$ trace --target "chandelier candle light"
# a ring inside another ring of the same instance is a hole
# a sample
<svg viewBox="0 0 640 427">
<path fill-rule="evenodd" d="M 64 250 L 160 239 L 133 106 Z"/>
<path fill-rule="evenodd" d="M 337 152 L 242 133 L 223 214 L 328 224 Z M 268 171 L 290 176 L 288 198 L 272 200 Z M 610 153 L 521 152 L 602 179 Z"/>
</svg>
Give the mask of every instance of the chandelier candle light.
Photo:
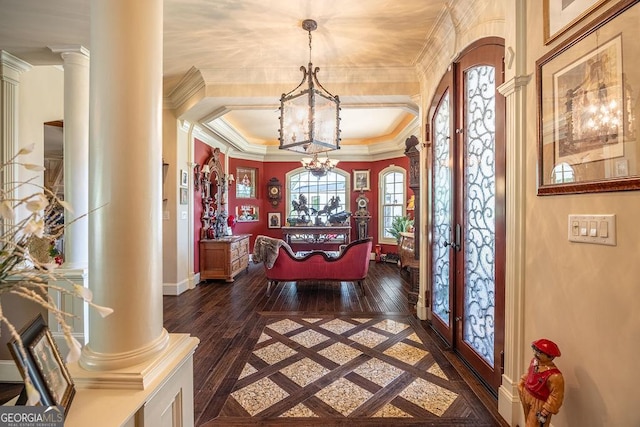
<svg viewBox="0 0 640 427">
<path fill-rule="evenodd" d="M 301 159 L 301 163 L 305 169 L 309 170 L 312 175 L 318 178 L 322 177 L 326 175 L 328 171 L 332 170 L 339 162 L 339 160 L 331 159 L 327 156 L 323 162 L 318 159 L 317 153 L 314 153 L 313 158 L 305 157 Z"/>
<path fill-rule="evenodd" d="M 279 134 L 280 148 L 307 154 L 314 154 L 339 149 L 340 135 L 339 122 L 340 102 L 339 97 L 328 92 L 319 82 L 317 78 L 318 68 L 314 69 L 311 61 L 312 39 L 311 32 L 317 29 L 316 21 L 309 19 L 302 21 L 302 28 L 309 34 L 309 59 L 308 68 L 299 67 L 303 74 L 303 79 L 297 87 L 288 93 L 282 95 L 280 99 L 280 125 Z M 306 81 L 307 87 L 298 92 L 294 93 L 303 86 Z"/>
</svg>

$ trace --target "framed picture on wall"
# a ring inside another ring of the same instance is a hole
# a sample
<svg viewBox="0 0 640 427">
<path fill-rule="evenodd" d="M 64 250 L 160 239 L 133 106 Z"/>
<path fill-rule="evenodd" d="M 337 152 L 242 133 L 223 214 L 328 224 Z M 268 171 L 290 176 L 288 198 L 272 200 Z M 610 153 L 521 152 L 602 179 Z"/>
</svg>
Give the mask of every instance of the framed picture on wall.
<svg viewBox="0 0 640 427">
<path fill-rule="evenodd" d="M 186 205 L 188 202 L 188 189 L 186 188 L 180 188 L 180 204 L 182 205 Z"/>
<path fill-rule="evenodd" d="M 180 173 L 180 186 L 183 187 L 188 187 L 188 172 L 185 170 L 181 170 Z"/>
<path fill-rule="evenodd" d="M 544 30 L 544 43 L 548 44 L 590 14 L 608 0 L 565 0 L 561 1 L 553 0 L 543 0 Z"/>
<path fill-rule="evenodd" d="M 236 168 L 235 184 L 236 183 L 236 199 L 249 198 L 257 198 L 256 191 L 257 186 L 256 177 L 256 168 L 241 167 Z"/>
<path fill-rule="evenodd" d="M 272 212 L 268 213 L 268 228 L 281 228 L 281 214 L 278 212 Z"/>
<path fill-rule="evenodd" d="M 363 190 L 366 191 L 370 190 L 370 170 L 353 170 L 353 191 L 359 191 Z"/>
<path fill-rule="evenodd" d="M 257 222 L 259 219 L 259 210 L 258 206 L 250 205 L 241 205 L 236 207 L 236 218 L 237 222 Z"/>
<path fill-rule="evenodd" d="M 635 159 L 640 146 L 636 121 L 638 105 L 635 101 L 640 72 L 634 61 L 640 42 L 634 29 L 640 21 L 640 0 L 619 3 L 590 23 L 585 33 L 576 34 L 550 51 L 536 62 L 536 78 L 538 97 L 538 195 L 597 192 L 640 189 L 640 170 Z"/>
</svg>

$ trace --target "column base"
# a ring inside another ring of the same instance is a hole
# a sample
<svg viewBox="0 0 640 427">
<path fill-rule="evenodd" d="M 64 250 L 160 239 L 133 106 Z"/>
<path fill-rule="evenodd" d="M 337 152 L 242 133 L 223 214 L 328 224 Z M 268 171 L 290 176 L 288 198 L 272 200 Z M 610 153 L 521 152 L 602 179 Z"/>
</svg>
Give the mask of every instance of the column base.
<svg viewBox="0 0 640 427">
<path fill-rule="evenodd" d="M 498 413 L 511 425 L 525 425 L 524 415 L 518 393 L 517 384 L 510 381 L 512 380 L 504 375 L 502 377 L 502 384 L 499 388 L 498 393 Z"/>
<path fill-rule="evenodd" d="M 84 347 L 75 373 L 74 380 L 78 386 L 88 388 L 110 388 L 112 384 L 116 388 L 144 389 L 154 379 L 156 375 L 162 372 L 164 359 L 172 357 L 177 352 L 182 351 L 182 345 L 181 341 L 187 339 L 188 334 L 180 338 L 182 334 L 168 334 L 164 328 L 161 335 L 146 347 L 133 352 L 112 354 L 93 353 L 88 347 Z"/>
<path fill-rule="evenodd" d="M 82 368 L 76 363 L 69 363 L 68 367 L 76 387 L 76 394 L 71 404 L 64 426 L 106 426 L 122 425 L 141 426 L 175 425 L 188 426 L 193 425 L 193 354 L 200 340 L 187 334 L 169 334 L 169 346 L 154 359 L 130 368 L 107 371 L 88 371 Z"/>
</svg>

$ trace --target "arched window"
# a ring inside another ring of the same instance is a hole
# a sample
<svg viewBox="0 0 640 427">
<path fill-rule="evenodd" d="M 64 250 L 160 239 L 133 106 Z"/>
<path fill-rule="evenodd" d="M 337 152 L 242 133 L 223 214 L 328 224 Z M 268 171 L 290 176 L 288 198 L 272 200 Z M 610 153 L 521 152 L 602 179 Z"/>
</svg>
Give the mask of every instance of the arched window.
<svg viewBox="0 0 640 427">
<path fill-rule="evenodd" d="M 317 212 L 321 211 L 329 202 L 332 197 L 339 199 L 339 207 L 329 213 L 336 213 L 344 210 L 349 211 L 349 174 L 341 169 L 334 169 L 322 177 L 317 178 L 304 168 L 298 168 L 286 174 L 287 202 L 286 218 L 290 225 L 300 222 L 315 221 Z M 326 222 L 327 215 L 320 215 L 320 220 Z M 300 204 L 306 203 L 306 211 Z"/>
<path fill-rule="evenodd" d="M 397 243 L 396 239 L 388 230 L 392 225 L 394 218 L 403 216 L 405 215 L 406 195 L 406 172 L 403 168 L 395 166 L 391 166 L 382 170 L 379 175 L 379 201 L 380 207 L 379 234 L 381 243 L 393 244 Z"/>
</svg>

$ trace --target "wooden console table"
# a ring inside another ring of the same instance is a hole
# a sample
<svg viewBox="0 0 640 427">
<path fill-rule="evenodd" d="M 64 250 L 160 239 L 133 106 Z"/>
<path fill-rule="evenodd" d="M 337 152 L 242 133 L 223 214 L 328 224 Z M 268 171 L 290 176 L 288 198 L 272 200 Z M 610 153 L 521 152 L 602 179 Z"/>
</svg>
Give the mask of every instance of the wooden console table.
<svg viewBox="0 0 640 427">
<path fill-rule="evenodd" d="M 310 243 L 315 244 L 319 243 L 340 244 L 346 244 L 350 243 L 350 238 L 351 226 L 308 226 L 282 227 L 284 239 L 288 244 L 295 243 Z"/>
<path fill-rule="evenodd" d="M 252 234 L 243 234 L 241 235 L 231 236 L 214 239 L 204 239 L 200 240 L 200 280 L 217 279 L 223 279 L 228 282 L 233 282 L 235 276 L 244 269 L 248 271 L 249 249 L 249 238 Z"/>
</svg>

